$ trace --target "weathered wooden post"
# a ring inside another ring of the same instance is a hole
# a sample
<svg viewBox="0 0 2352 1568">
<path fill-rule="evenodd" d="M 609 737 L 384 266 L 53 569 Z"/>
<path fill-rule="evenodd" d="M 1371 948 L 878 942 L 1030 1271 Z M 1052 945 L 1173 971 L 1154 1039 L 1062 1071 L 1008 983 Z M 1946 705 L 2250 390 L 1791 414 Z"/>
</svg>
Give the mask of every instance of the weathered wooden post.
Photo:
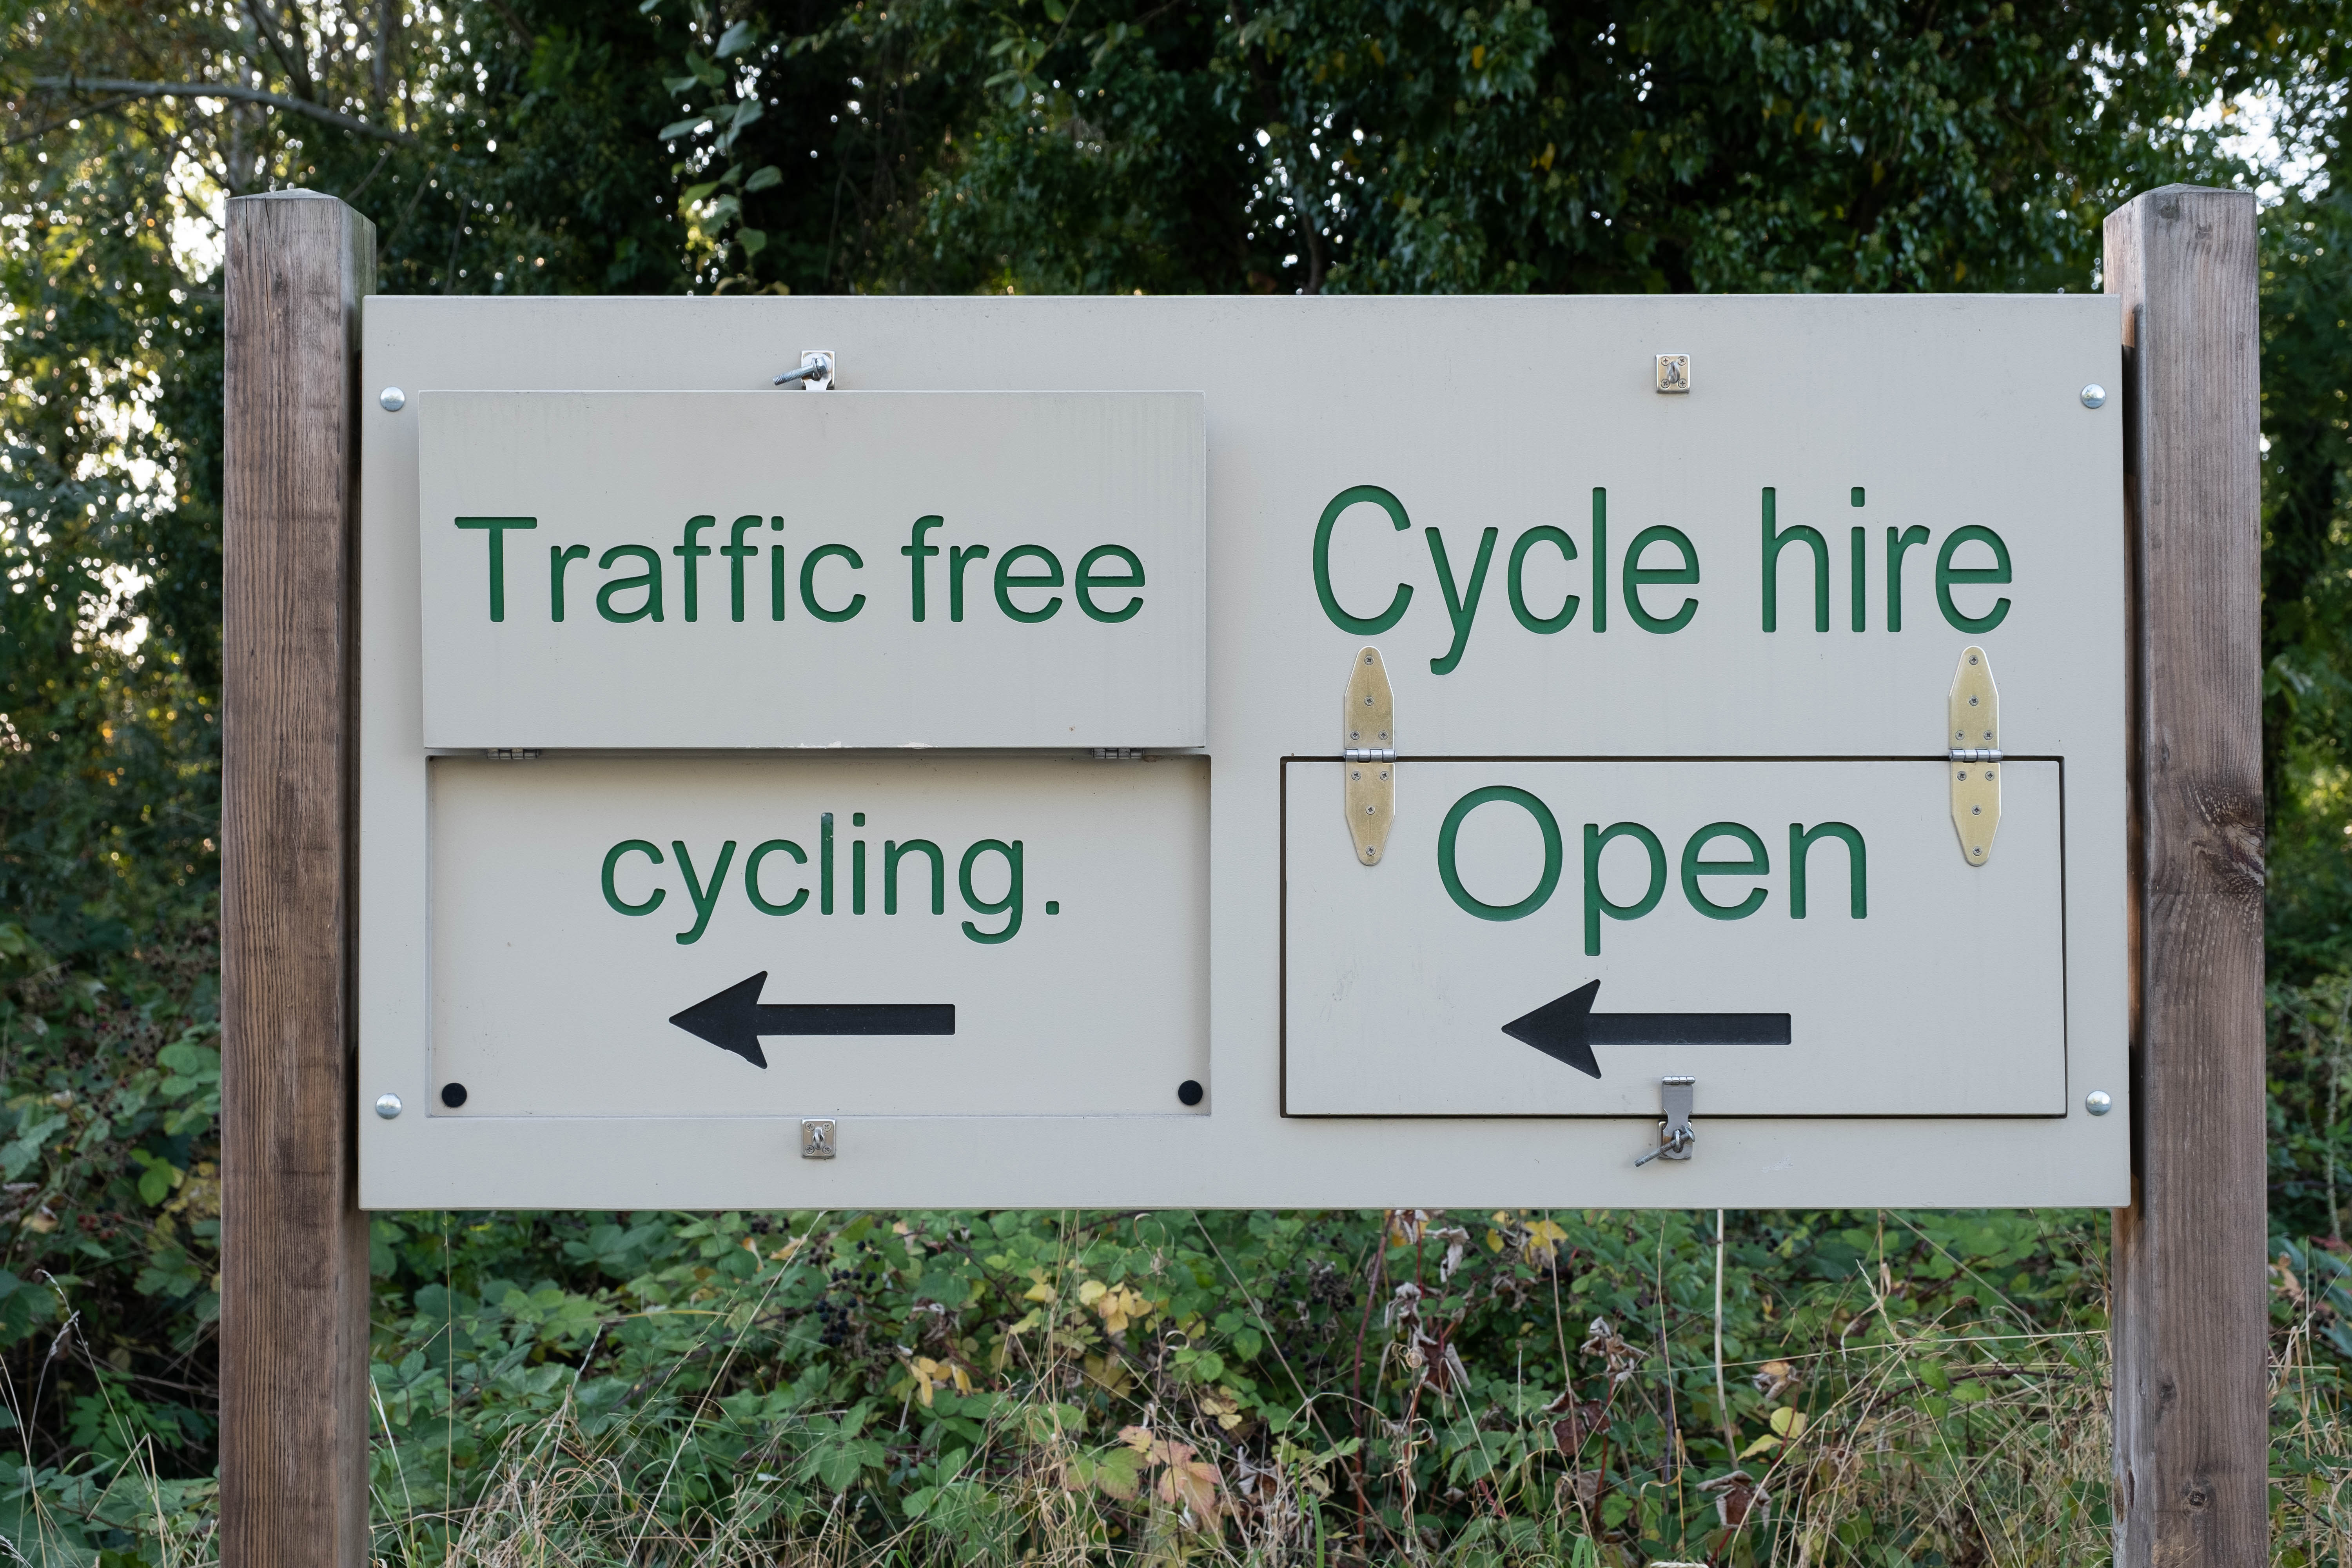
<svg viewBox="0 0 2352 1568">
<path fill-rule="evenodd" d="M 2174 185 L 2142 194 L 2105 220 L 2105 289 L 2123 297 L 2126 515 L 2136 612 L 2131 711 L 2137 960 L 2133 1058 L 2134 1205 L 2115 1212 L 2115 1431 L 2117 1563 L 2255 1566 L 2267 1559 L 2266 1226 L 2263 983 L 2263 815 L 2260 716 L 2258 248 L 2255 198 L 2247 193 Z"/>
<path fill-rule="evenodd" d="M 357 1207 L 352 966 L 354 955 L 356 445 L 359 302 L 374 285 L 373 226 L 341 201 L 299 191 L 231 200 L 226 247 L 224 571 L 223 1105 L 221 1560 L 242 1568 L 360 1568 L 367 1558 L 368 1254 L 366 1219 Z"/>
</svg>

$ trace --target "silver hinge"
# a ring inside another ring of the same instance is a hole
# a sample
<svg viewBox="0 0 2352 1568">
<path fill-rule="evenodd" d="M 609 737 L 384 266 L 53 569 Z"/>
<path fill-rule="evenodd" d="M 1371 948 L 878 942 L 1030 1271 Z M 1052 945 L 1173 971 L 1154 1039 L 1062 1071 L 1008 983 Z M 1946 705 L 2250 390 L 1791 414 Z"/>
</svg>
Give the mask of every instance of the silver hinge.
<svg viewBox="0 0 2352 1568">
<path fill-rule="evenodd" d="M 537 761 L 542 754 L 539 749 L 511 748 L 489 748 L 485 753 L 488 760 L 505 762 Z"/>
<path fill-rule="evenodd" d="M 2000 818 L 2000 750 L 1999 696 L 1985 650 L 1974 646 L 1964 648 L 1948 695 L 1947 740 L 1952 818 L 1967 863 L 1979 867 L 1987 864 Z"/>
<path fill-rule="evenodd" d="M 1357 861 L 1368 867 L 1378 863 L 1383 854 L 1395 813 L 1395 760 L 1392 691 L 1378 648 L 1365 646 L 1354 658 L 1344 700 L 1343 800 Z"/>
<path fill-rule="evenodd" d="M 1140 749 L 1126 747 L 1095 747 L 1091 752 L 1093 760 L 1109 762 L 1133 762 L 1144 760 L 1144 753 Z"/>
<path fill-rule="evenodd" d="M 1673 1161 L 1689 1161 L 1696 1136 L 1690 1120 L 1694 1104 L 1696 1078 L 1688 1075 L 1669 1075 L 1661 1079 L 1662 1112 L 1666 1119 L 1660 1123 L 1660 1143 L 1635 1160 L 1636 1169 L 1662 1157 Z"/>
</svg>

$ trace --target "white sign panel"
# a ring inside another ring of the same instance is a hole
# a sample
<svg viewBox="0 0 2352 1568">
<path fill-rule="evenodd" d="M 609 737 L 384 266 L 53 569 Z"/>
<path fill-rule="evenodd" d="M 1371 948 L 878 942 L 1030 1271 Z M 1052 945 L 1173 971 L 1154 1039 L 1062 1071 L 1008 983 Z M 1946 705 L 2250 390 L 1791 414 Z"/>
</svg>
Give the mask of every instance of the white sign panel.
<svg viewBox="0 0 2352 1568">
<path fill-rule="evenodd" d="M 1202 401 L 1197 394 L 1081 395 L 481 393 L 429 390 L 417 400 L 425 744 L 442 748 L 1201 746 L 1205 739 L 1205 471 Z"/>
<path fill-rule="evenodd" d="M 2066 1060 L 2061 777 L 2056 763 L 2007 760 L 1997 853 L 1981 868 L 1962 858 L 1949 816 L 1947 766 L 1934 762 L 1417 763 L 1400 765 L 1408 797 L 1381 868 L 1356 866 L 1336 812 L 1342 763 L 1295 763 L 1286 770 L 1284 1105 L 1292 1116 L 1621 1116 L 1654 1110 L 1664 1073 L 1696 1075 L 1717 1115 L 2063 1115 Z"/>
<path fill-rule="evenodd" d="M 362 1200 L 378 1206 L 2112 1205 L 2128 1199 L 2125 617 L 2120 409 L 2081 390 L 2119 384 L 2119 317 L 2105 298 L 370 300 L 367 379 L 425 392 L 364 422 L 361 1058 L 364 1102 Z M 1131 619 L 1105 622 L 1077 603 L 1082 563 L 1107 543 L 1137 556 Z M 1949 732 L 1956 673 L 1975 649 L 1998 724 Z M 1691 1158 L 1655 1160 L 1668 1078 L 1691 1079 Z M 1344 717 L 1367 648 L 1386 672 L 1385 741 Z M 840 391 L 768 390 L 808 342 L 835 349 Z M 505 620 L 489 615 L 491 540 L 506 549 Z M 826 1159 L 803 1157 L 803 1123 L 831 1123 Z"/>
<path fill-rule="evenodd" d="M 433 1112 L 473 1118 L 1104 1114 L 1178 1111 L 1182 1086 L 1207 1079 L 1206 765 L 1196 760 L 1106 766 L 1086 760 L 787 757 L 505 763 L 448 757 L 433 764 Z"/>
</svg>

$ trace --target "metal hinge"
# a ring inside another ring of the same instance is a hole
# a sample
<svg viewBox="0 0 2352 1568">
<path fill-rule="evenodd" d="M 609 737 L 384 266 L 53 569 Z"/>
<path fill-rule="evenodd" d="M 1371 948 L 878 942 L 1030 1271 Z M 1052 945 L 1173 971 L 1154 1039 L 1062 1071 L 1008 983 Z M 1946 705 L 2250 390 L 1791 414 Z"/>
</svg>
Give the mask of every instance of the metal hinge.
<svg viewBox="0 0 2352 1568">
<path fill-rule="evenodd" d="M 1097 747 L 1092 749 L 1093 760 L 1109 762 L 1132 762 L 1144 760 L 1144 753 L 1140 749 L 1126 747 Z"/>
<path fill-rule="evenodd" d="M 801 1156 L 804 1159 L 829 1160 L 836 1158 L 837 1147 L 836 1122 L 831 1119 L 808 1119 L 802 1121 Z"/>
<path fill-rule="evenodd" d="M 488 760 L 506 762 L 530 761 L 537 760 L 543 754 L 537 749 L 513 748 L 489 748 L 485 753 Z"/>
<path fill-rule="evenodd" d="M 1661 1078 L 1662 1112 L 1665 1120 L 1659 1124 L 1660 1143 L 1635 1160 L 1636 1169 L 1660 1158 L 1676 1161 L 1689 1161 L 1696 1136 L 1690 1121 L 1695 1097 L 1695 1075 L 1671 1075 Z"/>
<path fill-rule="evenodd" d="M 2001 805 L 2000 769 L 1999 696 L 1984 649 L 1974 646 L 1963 649 L 1948 698 L 1947 734 L 1952 819 L 1968 864 L 1987 865 L 2000 822 Z"/>
<path fill-rule="evenodd" d="M 1367 866 L 1377 864 L 1383 854 L 1395 813 L 1395 760 L 1392 691 L 1378 648 L 1365 646 L 1355 657 L 1344 702 L 1343 795 L 1348 823 L 1358 862 Z"/>
</svg>

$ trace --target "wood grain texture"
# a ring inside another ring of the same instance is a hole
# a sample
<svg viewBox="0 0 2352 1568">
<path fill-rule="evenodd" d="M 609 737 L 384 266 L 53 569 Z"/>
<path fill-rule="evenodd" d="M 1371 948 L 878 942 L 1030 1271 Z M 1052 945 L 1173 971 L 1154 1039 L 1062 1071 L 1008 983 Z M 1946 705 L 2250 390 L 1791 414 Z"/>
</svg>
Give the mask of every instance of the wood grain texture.
<svg viewBox="0 0 2352 1568">
<path fill-rule="evenodd" d="M 352 959 L 354 953 L 356 416 L 359 300 L 373 288 L 373 226 L 337 199 L 289 191 L 230 201 L 226 250 L 224 557 L 224 786 L 222 843 L 223 1178 L 221 1322 L 221 1561 L 246 1568 L 362 1568 L 367 1559 L 368 1256 L 366 1220 L 357 1208 Z"/>
<path fill-rule="evenodd" d="M 2139 195 L 2105 220 L 2105 289 L 2123 297 L 2126 513 L 2136 616 L 2132 692 L 2136 976 L 2133 1061 L 2134 1206 L 2115 1213 L 2114 1310 L 2117 1563 L 2258 1566 L 2267 1562 L 2266 1225 L 2263 918 L 2263 817 L 2260 715 L 2258 251 L 2252 195 L 2172 185 Z"/>
</svg>

